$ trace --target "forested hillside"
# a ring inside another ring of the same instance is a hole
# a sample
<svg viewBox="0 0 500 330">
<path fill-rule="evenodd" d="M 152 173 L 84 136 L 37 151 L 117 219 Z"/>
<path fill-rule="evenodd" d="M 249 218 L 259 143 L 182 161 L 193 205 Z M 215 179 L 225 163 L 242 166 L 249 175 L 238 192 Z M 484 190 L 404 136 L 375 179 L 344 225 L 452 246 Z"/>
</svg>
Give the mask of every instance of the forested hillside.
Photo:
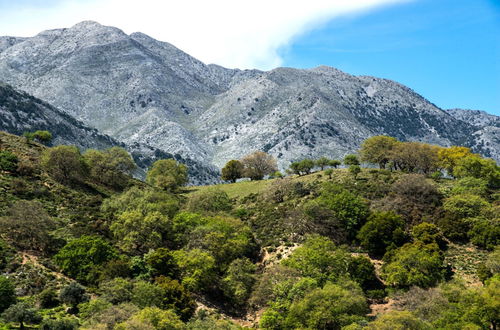
<svg viewBox="0 0 500 330">
<path fill-rule="evenodd" d="M 185 187 L 189 179 L 187 166 L 170 159 L 156 161 L 148 171 L 145 182 L 130 177 L 135 165 L 127 151 L 118 147 L 99 151 L 90 149 L 82 154 L 76 147 L 66 146 L 47 147 L 30 138 L 0 133 L 0 328 L 81 329 L 434 329 L 496 329 L 500 323 L 498 298 L 500 294 L 500 169 L 493 160 L 484 158 L 463 147 L 445 148 L 417 142 L 400 142 L 384 135 L 366 139 L 358 153 L 341 159 L 305 159 L 292 163 L 286 173 L 278 172 L 276 159 L 265 152 L 255 152 L 227 163 L 220 174 L 227 184 Z"/>
</svg>

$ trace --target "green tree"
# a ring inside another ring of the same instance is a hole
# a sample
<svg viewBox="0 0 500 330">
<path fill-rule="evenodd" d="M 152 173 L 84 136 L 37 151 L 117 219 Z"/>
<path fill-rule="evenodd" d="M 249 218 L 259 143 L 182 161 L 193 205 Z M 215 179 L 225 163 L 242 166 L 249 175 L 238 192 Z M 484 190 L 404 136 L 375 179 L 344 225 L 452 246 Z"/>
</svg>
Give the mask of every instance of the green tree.
<svg viewBox="0 0 500 330">
<path fill-rule="evenodd" d="M 118 147 L 113 147 L 102 151 L 90 149 L 85 152 L 83 156 L 89 167 L 91 180 L 119 189 L 124 188 L 127 184 L 128 178 L 136 167 L 136 165 L 129 153 L 125 149 Z"/>
<path fill-rule="evenodd" d="M 348 273 L 348 266 L 351 259 L 349 254 L 345 250 L 336 247 L 334 243 L 326 237 L 318 236 L 309 236 L 306 240 L 303 246 L 296 249 L 290 257 L 282 261 L 283 265 L 299 271 L 302 276 L 310 277 L 316 280 L 321 285 L 328 281 L 335 281 Z"/>
<path fill-rule="evenodd" d="M 426 222 L 417 225 L 413 227 L 411 232 L 414 242 L 420 242 L 426 245 L 431 244 L 437 244 L 442 251 L 447 247 L 447 243 L 442 233 L 436 225 Z"/>
<path fill-rule="evenodd" d="M 203 291 L 207 291 L 213 287 L 216 276 L 216 262 L 214 257 L 210 254 L 199 249 L 194 249 L 192 250 L 178 250 L 173 252 L 173 257 L 180 272 L 181 279 L 181 284 L 189 290 L 198 292 Z"/>
<path fill-rule="evenodd" d="M 159 248 L 166 242 L 169 231 L 171 227 L 171 223 L 168 218 L 157 211 L 149 212 L 145 214 L 139 210 L 126 211 L 120 214 L 115 221 L 111 224 L 110 229 L 117 241 L 117 245 L 123 250 L 132 254 L 144 253 L 151 249 Z"/>
<path fill-rule="evenodd" d="M 336 168 L 342 164 L 342 162 L 338 160 L 330 160 L 330 161 L 328 165 L 332 167 Z"/>
<path fill-rule="evenodd" d="M 15 288 L 13 284 L 10 279 L 4 276 L 0 276 L 0 297 L 2 297 L 2 299 L 0 299 L 0 313 L 4 311 L 6 309 L 16 301 L 15 292 Z"/>
<path fill-rule="evenodd" d="M 88 168 L 78 148 L 74 146 L 66 146 L 62 145 L 60 146 L 52 147 L 43 152 L 41 159 L 42 166 L 54 180 L 64 184 L 82 182 L 88 176 Z"/>
<path fill-rule="evenodd" d="M 83 236 L 67 243 L 54 257 L 55 262 L 59 265 L 63 273 L 79 281 L 86 282 L 93 282 L 97 280 L 96 278 L 90 278 L 91 272 L 96 268 L 117 257 L 117 253 L 113 247 L 99 237 L 91 236 Z"/>
<path fill-rule="evenodd" d="M 159 248 L 150 251 L 144 255 L 144 259 L 148 266 L 150 267 L 152 276 L 159 276 L 176 277 L 178 273 L 178 268 L 174 256 L 173 252 L 165 248 Z"/>
<path fill-rule="evenodd" d="M 256 151 L 247 155 L 241 159 L 241 163 L 243 164 L 244 168 L 244 176 L 249 178 L 252 180 L 261 180 L 267 175 L 273 173 L 278 170 L 277 165 L 276 159 L 272 156 L 264 152 L 260 151 Z"/>
<path fill-rule="evenodd" d="M 38 130 L 33 133 L 33 136 L 36 141 L 37 140 L 42 143 L 47 143 L 51 141 L 53 137 L 51 133 L 49 131 L 45 130 Z"/>
<path fill-rule="evenodd" d="M 172 310 L 165 310 L 155 307 L 147 307 L 135 314 L 130 319 L 123 323 L 118 324 L 115 329 L 119 330 L 144 329 L 148 329 L 148 326 L 151 326 L 151 329 L 162 330 L 180 330 L 185 329 L 185 326 L 177 314 Z"/>
<path fill-rule="evenodd" d="M 369 323 L 364 329 L 369 330 L 409 330 L 407 329 L 416 330 L 430 330 L 434 328 L 429 324 L 415 316 L 413 313 L 406 311 L 390 311 L 390 312 L 382 314 L 374 321 Z"/>
<path fill-rule="evenodd" d="M 382 275 L 387 284 L 392 286 L 403 287 L 419 286 L 424 288 L 432 286 L 443 279 L 445 274 L 443 264 L 444 259 L 436 245 L 434 248 L 420 244 L 411 244 L 407 243 L 396 250 L 389 260 L 382 268 Z"/>
<path fill-rule="evenodd" d="M 295 302 L 291 305 L 290 310 L 285 322 L 287 328 L 302 329 L 339 329 L 354 322 L 364 320 L 364 316 L 369 310 L 367 303 L 362 291 L 356 283 L 352 282 L 345 282 L 340 285 L 338 284 L 328 283 L 322 288 L 316 289 L 309 293 L 302 299 Z"/>
<path fill-rule="evenodd" d="M 166 191 L 174 191 L 188 182 L 188 171 L 187 167 L 183 164 L 179 164 L 176 160 L 172 159 L 165 159 L 156 161 L 148 172 L 146 178 L 146 182 L 151 185 Z"/>
<path fill-rule="evenodd" d="M 345 156 L 343 161 L 344 165 L 350 166 L 351 165 L 360 165 L 360 163 L 357 155 L 351 154 L 349 154 Z"/>
<path fill-rule="evenodd" d="M 78 319 L 74 318 L 59 318 L 57 319 L 44 319 L 42 323 L 40 325 L 40 329 L 45 330 L 74 330 L 78 329 L 79 325 Z"/>
<path fill-rule="evenodd" d="M 444 200 L 443 209 L 458 218 L 476 217 L 480 215 L 490 208 L 490 204 L 485 200 L 479 196 L 476 195 L 466 194 L 452 196 Z"/>
<path fill-rule="evenodd" d="M 99 288 L 102 295 L 101 297 L 115 305 L 121 303 L 125 302 L 129 302 L 132 298 L 133 284 L 130 280 L 122 278 L 114 278 L 114 279 L 100 283 Z"/>
<path fill-rule="evenodd" d="M 211 188 L 198 193 L 189 196 L 187 207 L 190 211 L 211 212 L 229 211 L 232 209 L 232 205 L 231 200 L 226 192 L 218 188 Z"/>
<path fill-rule="evenodd" d="M 73 312 L 78 312 L 77 305 L 81 303 L 90 300 L 86 292 L 85 288 L 76 282 L 72 282 L 61 289 L 59 299 L 64 303 L 71 306 Z"/>
<path fill-rule="evenodd" d="M 298 175 L 305 175 L 309 174 L 314 167 L 315 166 L 315 162 L 313 160 L 309 159 L 303 159 L 303 160 L 291 163 L 290 168 L 290 170 L 294 173 Z"/>
<path fill-rule="evenodd" d="M 492 219 L 477 218 L 468 220 L 472 223 L 472 227 L 467 234 L 471 242 L 477 246 L 490 250 L 492 250 L 500 244 L 500 218 Z"/>
<path fill-rule="evenodd" d="M 401 217 L 392 212 L 376 212 L 371 214 L 367 221 L 360 230 L 357 235 L 357 237 L 360 241 L 360 245 L 370 253 L 375 256 L 383 256 L 386 252 L 388 247 L 396 247 L 402 245 L 406 239 L 404 229 L 404 222 Z"/>
<path fill-rule="evenodd" d="M 449 175 L 453 175 L 453 169 L 458 161 L 463 158 L 468 157 L 473 155 L 470 148 L 456 146 L 452 146 L 447 148 L 441 148 L 438 152 L 439 167 L 446 169 Z"/>
<path fill-rule="evenodd" d="M 163 290 L 162 309 L 172 309 L 180 316 L 181 320 L 186 321 L 192 316 L 196 308 L 196 304 L 190 294 L 178 281 L 174 280 L 161 276 L 156 279 L 157 285 Z"/>
<path fill-rule="evenodd" d="M 477 155 L 472 155 L 467 157 L 461 158 L 458 160 L 453 168 L 453 173 L 455 177 L 459 178 L 468 177 L 472 177 L 486 180 L 491 188 L 500 188 L 500 168 L 493 159 L 486 159 L 482 158 Z"/>
<path fill-rule="evenodd" d="M 20 324 L 19 329 L 25 329 L 24 323 L 40 323 L 41 319 L 36 310 L 26 303 L 24 302 L 19 302 L 19 303 L 12 305 L 7 309 L 3 312 L 2 316 L 6 321 L 11 322 L 16 322 Z"/>
<path fill-rule="evenodd" d="M 354 178 L 355 179 L 357 179 L 357 175 L 358 176 L 360 172 L 361 174 L 361 169 L 359 165 L 350 165 L 349 167 L 349 171 Z"/>
<path fill-rule="evenodd" d="M 315 165 L 321 169 L 322 170 L 326 169 L 325 168 L 325 167 L 330 166 L 331 160 L 326 157 L 321 157 L 315 161 Z"/>
<path fill-rule="evenodd" d="M 243 165 L 239 160 L 230 160 L 222 169 L 222 177 L 221 175 L 222 180 L 229 181 L 233 183 L 238 179 L 243 177 L 244 166 Z"/>
<path fill-rule="evenodd" d="M 255 276 L 256 266 L 248 259 L 244 258 L 242 259 L 237 259 L 231 262 L 222 280 L 222 289 L 226 297 L 228 297 L 232 303 L 238 306 L 242 306 L 245 305 L 249 297 L 253 286 L 255 282 Z"/>
<path fill-rule="evenodd" d="M 399 142 L 396 138 L 381 135 L 379 136 L 374 136 L 367 139 L 363 142 L 359 151 L 360 156 L 361 160 L 371 163 L 378 164 L 380 169 L 384 169 L 389 161 L 392 160 L 390 156 L 393 149 Z"/>
<path fill-rule="evenodd" d="M 131 302 L 137 306 L 141 308 L 150 307 L 161 307 L 163 291 L 158 285 L 144 281 L 136 281 L 133 286 Z"/>
</svg>

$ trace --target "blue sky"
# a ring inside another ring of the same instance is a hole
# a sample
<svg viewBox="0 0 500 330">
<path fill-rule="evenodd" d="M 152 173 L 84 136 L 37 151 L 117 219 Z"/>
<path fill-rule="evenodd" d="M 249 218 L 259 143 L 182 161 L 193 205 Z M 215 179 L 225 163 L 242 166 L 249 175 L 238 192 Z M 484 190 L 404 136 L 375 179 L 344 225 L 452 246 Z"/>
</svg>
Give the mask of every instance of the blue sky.
<svg viewBox="0 0 500 330">
<path fill-rule="evenodd" d="M 408 86 L 442 108 L 460 108 L 479 109 L 500 115 L 500 1 L 476 0 L 421 0 L 402 5 L 387 7 L 366 14 L 340 18 L 331 21 L 322 28 L 303 35 L 281 51 L 285 66 L 305 68 L 323 64 L 333 66 L 352 74 L 361 75 L 370 75 L 395 80 Z"/>
<path fill-rule="evenodd" d="M 171 1 L 157 0 L 6 0 L 0 0 L 0 35 L 31 36 L 45 29 L 69 27 L 83 20 L 95 20 L 102 24 L 115 26 L 129 33 L 140 31 L 160 40 L 169 42 L 206 63 L 214 63 L 232 68 L 256 68 L 266 70 L 279 66 L 306 68 L 329 65 L 355 75 L 369 75 L 391 79 L 403 83 L 442 108 L 462 108 L 479 109 L 500 115 L 500 0 L 307 0 L 256 0 L 250 1 L 216 0 L 207 1 L 195 0 Z"/>
</svg>

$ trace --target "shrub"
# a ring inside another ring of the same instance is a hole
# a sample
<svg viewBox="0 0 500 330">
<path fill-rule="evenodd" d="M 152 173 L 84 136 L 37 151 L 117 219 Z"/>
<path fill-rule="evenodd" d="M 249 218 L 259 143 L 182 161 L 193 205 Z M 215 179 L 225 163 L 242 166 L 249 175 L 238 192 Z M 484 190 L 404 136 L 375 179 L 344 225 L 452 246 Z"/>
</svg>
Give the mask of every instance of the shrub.
<svg viewBox="0 0 500 330">
<path fill-rule="evenodd" d="M 88 168 L 78 148 L 74 146 L 66 146 L 63 145 L 50 148 L 43 152 L 41 159 L 42 166 L 55 181 L 66 184 L 82 182 L 88 176 Z"/>
<path fill-rule="evenodd" d="M 95 282 L 98 278 L 89 278 L 89 275 L 95 267 L 103 265 L 108 261 L 116 258 L 117 254 L 113 247 L 99 237 L 87 236 L 83 236 L 68 243 L 53 257 L 55 261 L 59 266 L 63 273 L 79 281 L 86 282 Z"/>
<path fill-rule="evenodd" d="M 16 301 L 15 292 L 14 290 L 15 288 L 13 284 L 10 279 L 4 276 L 0 276 L 0 297 L 3 299 L 0 299 L 0 313 L 4 311 L 6 309 Z"/>
<path fill-rule="evenodd" d="M 14 154 L 8 151 L 0 151 L 0 170 L 12 172 L 15 172 L 17 168 L 18 160 L 17 156 Z"/>
<path fill-rule="evenodd" d="M 174 191 L 188 182 L 188 171 L 187 167 L 183 164 L 179 164 L 176 160 L 172 159 L 166 159 L 162 160 L 159 160 L 154 163 L 148 172 L 146 178 L 146 182 L 156 187 L 166 191 Z"/>
<path fill-rule="evenodd" d="M 226 192 L 216 188 L 213 188 L 193 195 L 188 199 L 187 208 L 191 211 L 199 211 L 201 212 L 206 211 L 211 212 L 230 211 L 232 208 L 232 204 L 230 199 Z"/>
<path fill-rule="evenodd" d="M 405 242 L 406 238 L 404 231 L 404 222 L 401 217 L 392 212 L 377 212 L 370 215 L 365 225 L 360 230 L 357 235 L 357 237 L 360 241 L 361 246 L 368 251 L 368 253 L 378 257 L 383 256 L 386 252 L 388 247 L 395 247 L 400 246 Z"/>
<path fill-rule="evenodd" d="M 489 220 L 487 219 L 478 218 L 472 220 L 472 227 L 468 234 L 471 242 L 479 247 L 487 249 L 492 250 L 500 244 L 500 220 L 498 219 Z"/>
<path fill-rule="evenodd" d="M 241 306 L 245 305 L 250 295 L 253 286 L 255 282 L 255 276 L 254 274 L 256 267 L 249 259 L 237 259 L 232 261 L 227 270 L 222 280 L 222 290 L 227 298 L 228 297 L 231 302 L 237 306 Z"/>
</svg>

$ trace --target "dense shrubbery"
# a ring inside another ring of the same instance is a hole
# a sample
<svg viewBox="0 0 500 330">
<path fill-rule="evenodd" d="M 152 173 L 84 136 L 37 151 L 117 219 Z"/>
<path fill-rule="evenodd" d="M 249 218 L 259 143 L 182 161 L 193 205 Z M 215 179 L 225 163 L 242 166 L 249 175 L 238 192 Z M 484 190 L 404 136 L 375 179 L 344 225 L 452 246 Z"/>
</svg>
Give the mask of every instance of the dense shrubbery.
<svg viewBox="0 0 500 330">
<path fill-rule="evenodd" d="M 295 174 L 284 178 L 276 172 L 276 159 L 262 152 L 254 153 L 239 161 L 230 161 L 223 171 L 223 179 L 233 182 L 242 177 L 260 180 L 269 175 L 276 180 L 239 183 L 208 188 L 181 188 L 187 181 L 187 168 L 173 160 L 163 160 L 153 164 L 145 183 L 129 178 L 135 164 L 123 149 L 90 150 L 81 155 L 76 148 L 61 146 L 48 149 L 36 143 L 22 143 L 23 148 L 41 148 L 40 171 L 34 155 L 0 153 L 1 172 L 0 209 L 0 271 L 0 312 L 5 311 L 1 319 L 12 324 L 37 324 L 43 329 L 239 329 L 237 325 L 212 313 L 211 308 L 235 318 L 263 311 L 254 325 L 266 329 L 441 329 L 484 328 L 498 326 L 499 265 L 498 166 L 460 147 L 441 148 L 416 142 L 407 143 L 388 137 L 374 137 L 365 141 L 358 155 L 346 155 L 343 169 L 333 170 L 341 164 L 324 157 L 317 160 L 305 159 L 290 165 Z M 374 318 L 367 316 L 370 303 L 381 303 L 388 293 L 395 299 L 395 310 Z M 36 171 L 20 171 L 16 157 L 33 167 Z M 474 252 L 474 263 L 456 253 L 470 250 Z M 359 161 L 377 164 L 381 169 L 363 169 Z M 459 282 L 462 273 L 477 285 L 468 286 Z M 243 191 L 254 183 L 253 191 Z M 309 174 L 318 169 L 325 170 L 321 173 Z"/>
</svg>

